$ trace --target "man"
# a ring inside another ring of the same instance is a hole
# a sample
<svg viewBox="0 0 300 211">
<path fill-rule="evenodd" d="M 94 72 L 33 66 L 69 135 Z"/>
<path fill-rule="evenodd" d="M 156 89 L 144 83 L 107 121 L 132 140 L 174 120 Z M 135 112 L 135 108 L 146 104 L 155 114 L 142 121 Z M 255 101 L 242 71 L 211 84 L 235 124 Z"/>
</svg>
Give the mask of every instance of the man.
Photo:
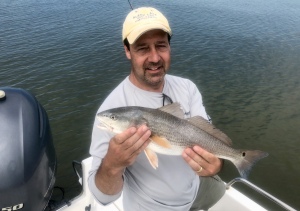
<svg viewBox="0 0 300 211">
<path fill-rule="evenodd" d="M 216 177 L 211 177 L 218 173 L 222 166 L 222 162 L 219 158 L 197 146 L 185 149 L 181 156 L 170 156 L 158 154 L 159 166 L 155 171 L 150 165 L 143 151 L 148 145 L 151 132 L 145 124 L 137 128 L 132 127 L 115 136 L 98 128 L 100 122 L 96 119 L 94 125 L 90 152 L 93 157 L 93 162 L 89 178 L 89 187 L 96 199 L 103 204 L 108 204 L 119 198 L 123 191 L 123 206 L 125 211 L 146 210 L 170 210 L 181 211 L 207 209 L 215 203 L 224 193 L 224 184 Z M 152 108 L 157 108 L 173 102 L 179 102 L 185 113 L 185 117 L 189 117 L 199 115 L 207 118 L 201 95 L 196 86 L 190 80 L 166 74 L 170 66 L 170 40 L 172 33 L 167 19 L 157 10 L 153 8 L 139 8 L 130 12 L 123 23 L 123 38 L 125 53 L 131 64 L 131 71 L 129 76 L 116 87 L 99 108 L 98 112 L 116 107 L 129 106 L 140 106 Z"/>
</svg>

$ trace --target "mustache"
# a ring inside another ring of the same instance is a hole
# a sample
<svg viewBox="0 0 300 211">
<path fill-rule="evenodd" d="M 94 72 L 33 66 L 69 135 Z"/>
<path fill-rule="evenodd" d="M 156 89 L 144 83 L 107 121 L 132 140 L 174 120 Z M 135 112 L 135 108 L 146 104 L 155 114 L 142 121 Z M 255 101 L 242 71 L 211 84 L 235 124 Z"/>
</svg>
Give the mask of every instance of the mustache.
<svg viewBox="0 0 300 211">
<path fill-rule="evenodd" d="M 156 63 L 150 62 L 152 63 L 149 63 L 146 65 L 145 66 L 146 69 L 154 69 L 158 68 L 163 67 L 163 66 L 162 62 L 158 62 Z"/>
</svg>

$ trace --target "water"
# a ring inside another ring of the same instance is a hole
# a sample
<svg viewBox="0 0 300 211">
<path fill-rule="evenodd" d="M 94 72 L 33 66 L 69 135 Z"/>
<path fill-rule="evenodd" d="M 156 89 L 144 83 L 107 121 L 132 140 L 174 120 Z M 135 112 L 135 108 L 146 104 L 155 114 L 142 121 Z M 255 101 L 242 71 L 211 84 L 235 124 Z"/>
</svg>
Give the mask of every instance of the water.
<svg viewBox="0 0 300 211">
<path fill-rule="evenodd" d="M 213 123 L 231 137 L 236 148 L 259 149 L 269 152 L 269 157 L 259 162 L 250 173 L 249 180 L 299 210 L 300 164 L 299 150 L 300 130 L 300 9 L 300 2 L 296 0 L 274 0 L 258 1 L 234 0 L 184 1 L 176 0 L 170 1 L 154 0 L 152 1 L 132 1 L 133 7 L 144 6 L 153 6 L 163 11 L 169 19 L 174 35 L 171 40 L 172 54 L 171 73 L 192 79 L 202 92 L 207 111 L 213 119 Z M 49 116 L 58 160 L 57 185 L 65 188 L 66 198 L 70 199 L 80 193 L 80 187 L 71 165 L 72 160 L 81 160 L 89 156 L 88 151 L 95 112 L 103 100 L 109 93 L 129 72 L 129 64 L 124 54 L 121 39 L 121 28 L 123 20 L 130 9 L 127 1 L 89 0 L 41 1 L 29 0 L 1 0 L 0 5 L 0 86 L 8 86 L 24 88 L 33 92 L 47 111 Z M 239 175 L 234 167 L 226 162 L 221 176 L 226 182 Z M 260 201 L 272 210 L 277 210 L 262 198 L 253 194 L 250 190 L 236 185 L 238 189 L 251 194 L 252 198 Z"/>
</svg>

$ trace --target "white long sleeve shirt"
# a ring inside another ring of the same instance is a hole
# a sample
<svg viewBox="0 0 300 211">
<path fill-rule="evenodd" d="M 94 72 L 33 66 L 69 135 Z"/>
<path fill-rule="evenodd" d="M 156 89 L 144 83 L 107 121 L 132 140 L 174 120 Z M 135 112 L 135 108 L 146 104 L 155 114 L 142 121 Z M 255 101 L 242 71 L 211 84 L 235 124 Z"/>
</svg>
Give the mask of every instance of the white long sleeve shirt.
<svg viewBox="0 0 300 211">
<path fill-rule="evenodd" d="M 151 167 L 144 153 L 141 153 L 137 158 L 134 164 L 126 168 L 124 173 L 123 198 L 123 207 L 125 211 L 156 210 L 162 211 L 166 210 L 179 211 L 187 211 L 191 206 L 196 196 L 199 185 L 199 178 L 196 174 L 181 156 L 171 156 L 158 154 L 158 158 L 159 166 L 156 170 Z M 170 97 L 173 102 L 179 102 L 185 113 L 185 117 L 190 117 L 198 115 L 207 119 L 207 115 L 202 101 L 202 97 L 198 89 L 194 83 L 189 80 L 179 77 L 173 76 L 166 74 L 164 86 L 162 93 L 145 91 L 137 87 L 130 82 L 129 77 L 127 77 L 113 90 L 100 107 L 97 113 L 108 109 L 125 106 L 140 106 L 152 108 L 158 108 L 163 106 L 163 93 Z M 107 152 L 109 142 L 113 135 L 96 127 L 101 123 L 95 118 L 92 135 L 92 140 L 90 148 L 90 153 L 93 158 L 92 168 L 89 174 L 89 187 L 95 198 L 102 204 L 108 204 L 118 199 L 122 192 L 115 195 L 107 195 L 101 192 L 95 185 L 95 176 L 96 172 Z M 165 98 L 165 105 L 171 103 Z"/>
</svg>

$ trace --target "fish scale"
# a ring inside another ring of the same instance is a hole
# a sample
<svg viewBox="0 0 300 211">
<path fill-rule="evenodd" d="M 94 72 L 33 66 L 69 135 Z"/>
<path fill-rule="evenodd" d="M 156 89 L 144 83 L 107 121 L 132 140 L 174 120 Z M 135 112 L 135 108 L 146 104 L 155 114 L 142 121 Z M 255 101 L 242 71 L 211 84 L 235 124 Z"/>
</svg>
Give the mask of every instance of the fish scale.
<svg viewBox="0 0 300 211">
<path fill-rule="evenodd" d="M 230 152 L 232 149 L 219 140 L 210 135 L 206 133 L 200 129 L 192 125 L 186 125 L 186 120 L 182 120 L 175 117 L 167 113 L 156 118 L 153 118 L 159 116 L 156 114 L 158 110 L 152 110 L 144 113 L 143 116 L 147 120 L 149 129 L 155 134 L 159 136 L 164 136 L 168 140 L 174 145 L 179 146 L 183 150 L 187 147 L 192 147 L 195 145 L 199 145 L 203 147 L 210 152 L 222 156 L 222 153 L 218 153 L 219 150 L 221 152 L 226 151 Z M 211 142 L 205 141 L 209 139 L 213 139 Z M 167 124 L 164 122 L 172 122 L 172 124 Z M 176 128 L 176 132 L 174 132 L 174 128 Z M 154 121 L 150 120 L 154 119 Z M 185 141 L 190 140 L 192 141 Z M 169 120 L 170 121 L 164 121 Z M 172 125 L 172 127 L 169 126 Z"/>
</svg>

